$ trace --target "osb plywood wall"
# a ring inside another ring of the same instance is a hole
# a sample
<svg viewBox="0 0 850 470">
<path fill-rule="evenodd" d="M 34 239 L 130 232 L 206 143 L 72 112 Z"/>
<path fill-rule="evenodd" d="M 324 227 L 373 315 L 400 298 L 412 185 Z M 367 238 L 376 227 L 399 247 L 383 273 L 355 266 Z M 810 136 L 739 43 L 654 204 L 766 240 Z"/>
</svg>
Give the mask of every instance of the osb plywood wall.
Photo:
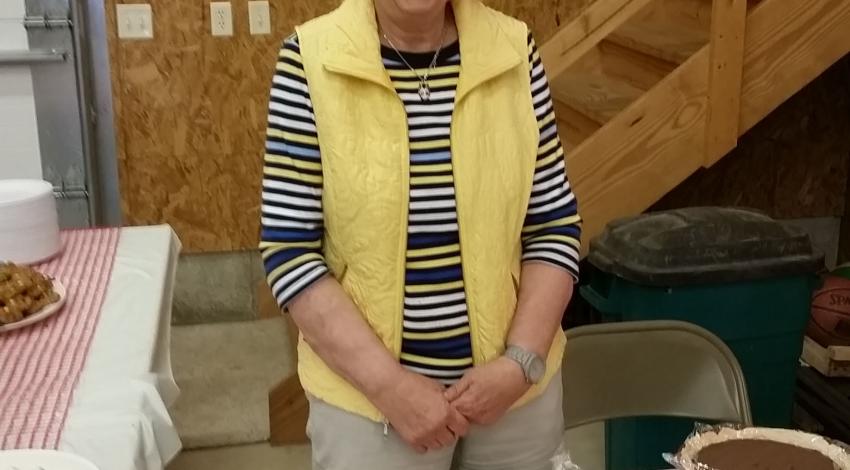
<svg viewBox="0 0 850 470">
<path fill-rule="evenodd" d="M 212 37 L 209 32 L 209 0 L 107 0 L 113 87 L 118 140 L 122 203 L 128 224 L 170 223 L 177 231 L 188 251 L 218 251 L 253 248 L 257 243 L 262 149 L 269 85 L 278 47 L 294 26 L 335 7 L 340 0 L 270 0 L 274 34 L 266 36 L 249 36 L 247 20 L 247 0 L 231 0 L 234 20 L 234 36 L 227 38 Z M 540 43 L 564 23 L 572 18 L 593 0 L 489 0 L 489 4 L 530 23 Z M 155 39 L 148 41 L 118 40 L 115 22 L 115 4 L 144 2 L 153 5 Z"/>
<path fill-rule="evenodd" d="M 826 217 L 843 217 L 849 193 L 846 189 L 850 167 L 850 57 L 847 56 L 783 104 L 741 138 L 737 148 L 710 169 L 697 172 L 657 204 L 654 209 L 663 209 L 701 205 L 721 205 L 744 206 L 762 210 L 777 218 Z"/>
</svg>

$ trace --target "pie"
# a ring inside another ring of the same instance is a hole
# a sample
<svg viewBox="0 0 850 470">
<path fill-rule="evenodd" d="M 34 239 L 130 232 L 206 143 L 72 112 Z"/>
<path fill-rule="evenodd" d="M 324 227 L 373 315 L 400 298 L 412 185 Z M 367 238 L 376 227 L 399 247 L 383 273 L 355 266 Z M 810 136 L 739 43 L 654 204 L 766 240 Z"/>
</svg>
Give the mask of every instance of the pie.
<svg viewBox="0 0 850 470">
<path fill-rule="evenodd" d="M 680 452 L 681 460 L 687 470 L 701 470 L 705 468 L 712 470 L 850 470 L 850 457 L 845 447 L 828 441 L 822 437 L 812 434 L 784 429 L 762 428 L 751 427 L 742 429 L 726 428 L 699 433 L 688 439 Z"/>
</svg>

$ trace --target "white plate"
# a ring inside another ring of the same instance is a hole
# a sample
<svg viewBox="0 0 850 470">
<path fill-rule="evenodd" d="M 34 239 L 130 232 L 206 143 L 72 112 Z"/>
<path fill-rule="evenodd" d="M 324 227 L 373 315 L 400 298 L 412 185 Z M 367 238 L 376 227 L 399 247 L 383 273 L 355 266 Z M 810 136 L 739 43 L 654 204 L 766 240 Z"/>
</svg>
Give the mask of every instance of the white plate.
<svg viewBox="0 0 850 470">
<path fill-rule="evenodd" d="M 64 286 L 58 280 L 53 280 L 53 289 L 59 296 L 59 300 L 42 308 L 39 312 L 29 316 L 20 321 L 0 326 L 0 333 L 6 332 L 22 328 L 41 321 L 59 312 L 65 304 L 67 294 Z M 5 470 L 1 466 L 0 470 Z"/>
<path fill-rule="evenodd" d="M 11 450 L 9 451 L 0 451 L 0 470 L 99 470 L 96 466 L 87 460 L 75 455 L 63 452 L 52 450 Z"/>
</svg>

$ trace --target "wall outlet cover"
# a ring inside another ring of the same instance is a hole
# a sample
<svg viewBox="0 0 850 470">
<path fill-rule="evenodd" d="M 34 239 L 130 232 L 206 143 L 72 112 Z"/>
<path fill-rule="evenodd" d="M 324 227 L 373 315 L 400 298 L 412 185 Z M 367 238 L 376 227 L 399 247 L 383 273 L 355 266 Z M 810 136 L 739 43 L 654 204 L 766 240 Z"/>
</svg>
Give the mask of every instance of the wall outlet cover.
<svg viewBox="0 0 850 470">
<path fill-rule="evenodd" d="M 153 16 L 152 9 L 150 4 L 118 4 L 116 7 L 116 15 L 118 30 L 118 37 L 122 39 L 152 39 L 154 35 L 153 32 Z"/>
<path fill-rule="evenodd" d="M 249 15 L 250 33 L 252 35 L 264 35 L 271 34 L 271 22 L 270 17 L 269 2 L 265 0 L 253 0 L 248 2 Z"/>
<path fill-rule="evenodd" d="M 233 36 L 233 27 L 232 8 L 230 2 L 210 2 L 210 11 L 211 33 L 214 36 Z"/>
</svg>

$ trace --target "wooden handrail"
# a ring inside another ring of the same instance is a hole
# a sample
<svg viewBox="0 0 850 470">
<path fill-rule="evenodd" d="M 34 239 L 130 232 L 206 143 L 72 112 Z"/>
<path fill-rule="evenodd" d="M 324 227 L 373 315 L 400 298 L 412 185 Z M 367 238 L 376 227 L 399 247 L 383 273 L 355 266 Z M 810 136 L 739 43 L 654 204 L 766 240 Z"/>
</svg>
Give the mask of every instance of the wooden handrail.
<svg viewBox="0 0 850 470">
<path fill-rule="evenodd" d="M 562 28 L 540 48 L 541 57 L 550 79 L 560 74 L 618 27 L 652 1 L 650 0 L 597 0 L 587 7 L 578 17 Z"/>
<path fill-rule="evenodd" d="M 704 166 L 710 167 L 736 146 L 740 128 L 740 111 L 745 43 L 745 35 L 747 16 L 747 0 L 713 0 L 712 12 L 709 75 L 708 106 L 705 143 Z"/>
</svg>

